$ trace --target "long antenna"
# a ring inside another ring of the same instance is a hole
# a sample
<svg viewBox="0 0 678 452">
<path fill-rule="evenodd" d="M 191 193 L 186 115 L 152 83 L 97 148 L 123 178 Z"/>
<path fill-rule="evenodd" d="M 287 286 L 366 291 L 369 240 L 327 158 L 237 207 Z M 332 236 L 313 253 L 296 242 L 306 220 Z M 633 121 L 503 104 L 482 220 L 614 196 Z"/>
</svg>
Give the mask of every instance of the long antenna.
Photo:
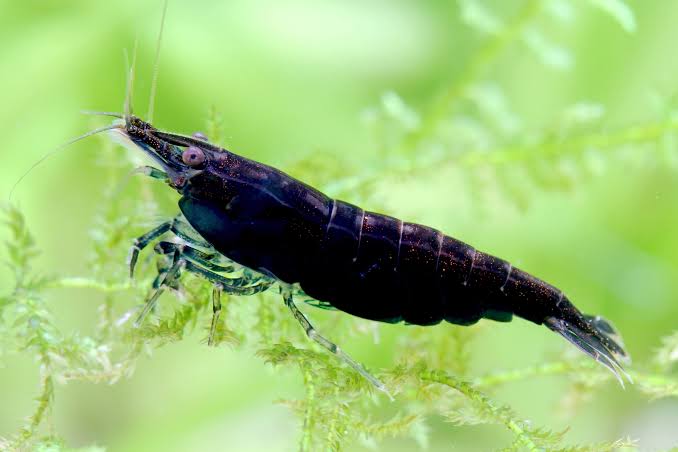
<svg viewBox="0 0 678 452">
<path fill-rule="evenodd" d="M 126 52 L 125 52 L 129 67 L 128 71 L 126 91 L 124 110 L 125 117 L 129 116 L 133 113 L 132 109 L 133 105 L 133 101 L 132 100 L 133 94 L 136 64 L 138 41 L 138 36 L 135 39 L 131 65 L 129 65 L 129 60 Z"/>
<path fill-rule="evenodd" d="M 86 115 L 107 116 L 116 118 L 121 119 L 125 119 L 124 115 L 116 112 L 101 111 L 85 110 L 81 110 L 81 113 Z"/>
<path fill-rule="evenodd" d="M 30 172 L 47 159 L 57 153 L 63 150 L 67 147 L 83 139 L 101 132 L 118 128 L 122 128 L 120 124 L 114 124 L 108 126 L 97 128 L 70 140 L 44 155 L 37 161 L 15 182 L 10 191 L 8 198 L 8 202 L 11 201 L 14 191 L 21 182 Z"/>
<path fill-rule="evenodd" d="M 168 0 L 165 0 L 162 13 L 159 32 L 156 45 L 151 88 L 149 100 L 149 105 L 146 118 L 149 123 L 153 122 L 154 106 L 157 84 L 157 80 L 159 71 L 160 51 L 164 28 L 165 20 L 168 4 Z"/>
</svg>

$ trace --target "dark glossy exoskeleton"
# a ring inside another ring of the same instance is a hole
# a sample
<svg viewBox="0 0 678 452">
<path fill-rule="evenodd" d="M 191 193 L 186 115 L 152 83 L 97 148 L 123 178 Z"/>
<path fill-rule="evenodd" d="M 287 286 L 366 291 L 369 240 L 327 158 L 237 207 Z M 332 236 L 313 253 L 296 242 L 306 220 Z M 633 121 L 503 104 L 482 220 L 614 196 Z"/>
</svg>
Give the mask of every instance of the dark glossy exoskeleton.
<svg viewBox="0 0 678 452">
<path fill-rule="evenodd" d="M 164 254 L 175 253 L 176 271 L 169 276 L 175 277 L 182 267 L 199 272 L 223 289 L 228 283 L 205 274 L 217 275 L 219 268 L 212 255 L 222 256 L 259 273 L 268 285 L 278 281 L 285 287 L 298 284 L 305 293 L 323 304 L 363 318 L 392 323 L 403 322 L 420 325 L 434 325 L 444 320 L 459 325 L 472 324 L 483 318 L 506 322 L 516 315 L 557 332 L 619 376 L 623 371 L 617 360 L 627 357 L 614 331 L 605 320 L 582 315 L 561 291 L 500 259 L 484 253 L 435 229 L 368 211 L 346 202 L 334 199 L 274 168 L 248 159 L 208 143 L 201 135 L 190 137 L 163 132 L 133 116 L 127 116 L 115 132 L 129 144 L 142 149 L 160 165 L 163 170 L 147 169 L 146 173 L 165 180 L 182 195 L 179 204 L 183 216 L 140 238 L 134 248 L 132 266 L 140 249 L 156 237 L 170 229 L 183 238 L 192 236 L 180 228 L 197 230 L 198 236 L 184 248 L 165 246 Z M 318 335 L 300 312 L 293 307 L 291 291 L 286 290 L 286 301 L 311 337 L 337 354 L 338 348 Z M 197 251 L 202 245 L 212 251 Z M 241 287 L 261 287 L 247 283 Z"/>
</svg>

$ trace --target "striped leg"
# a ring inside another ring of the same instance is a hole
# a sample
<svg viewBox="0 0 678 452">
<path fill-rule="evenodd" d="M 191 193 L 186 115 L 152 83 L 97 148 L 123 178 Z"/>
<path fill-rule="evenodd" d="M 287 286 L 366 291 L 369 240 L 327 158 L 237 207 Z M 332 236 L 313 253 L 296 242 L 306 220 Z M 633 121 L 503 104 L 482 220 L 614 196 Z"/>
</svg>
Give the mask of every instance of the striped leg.
<svg viewBox="0 0 678 452">
<path fill-rule="evenodd" d="M 306 317 L 296 306 L 293 301 L 292 292 L 290 288 L 281 286 L 281 292 L 285 303 L 304 330 L 309 338 L 314 341 L 334 355 L 339 359 L 350 366 L 379 390 L 383 392 L 392 400 L 394 400 L 385 385 L 372 375 L 360 364 L 354 360 L 340 348 L 335 344 L 318 333 L 310 322 Z"/>
<path fill-rule="evenodd" d="M 146 302 L 142 310 L 135 321 L 134 326 L 139 327 L 150 311 L 154 309 L 158 299 L 165 290 L 179 276 L 181 269 L 185 267 L 186 261 L 181 256 L 180 252 L 178 251 L 174 253 L 171 265 L 166 273 L 161 278 L 158 285 Z"/>
<path fill-rule="evenodd" d="M 176 236 L 193 245 L 205 248 L 212 248 L 211 245 L 203 240 L 199 236 L 180 214 L 171 220 L 165 222 L 134 240 L 128 256 L 128 261 L 130 278 L 134 276 L 134 271 L 140 252 L 147 246 L 156 239 L 160 237 L 167 232 L 170 231 Z"/>
<path fill-rule="evenodd" d="M 154 307 L 160 295 L 169 287 L 174 287 L 182 271 L 187 271 L 197 275 L 213 283 L 212 301 L 213 313 L 208 341 L 209 346 L 216 344 L 215 336 L 221 311 L 221 292 L 243 296 L 256 294 L 266 290 L 273 284 L 274 280 L 244 271 L 242 276 L 231 278 L 222 275 L 216 272 L 233 272 L 235 267 L 224 265 L 221 254 L 201 251 L 190 246 L 168 242 L 159 242 L 155 248 L 158 254 L 172 256 L 168 270 L 156 278 L 157 283 L 154 291 L 147 301 L 142 311 L 135 322 L 135 326 L 139 326 Z"/>
</svg>

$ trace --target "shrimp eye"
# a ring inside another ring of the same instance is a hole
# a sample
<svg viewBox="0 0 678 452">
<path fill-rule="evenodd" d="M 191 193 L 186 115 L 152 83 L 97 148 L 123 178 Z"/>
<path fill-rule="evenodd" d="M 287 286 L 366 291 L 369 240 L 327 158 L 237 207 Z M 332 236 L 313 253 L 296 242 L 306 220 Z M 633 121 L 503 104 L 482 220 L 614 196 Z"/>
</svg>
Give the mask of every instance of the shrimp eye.
<svg viewBox="0 0 678 452">
<path fill-rule="evenodd" d="M 205 155 L 203 151 L 199 148 L 194 146 L 190 146 L 182 153 L 182 159 L 183 163 L 191 167 L 195 167 L 201 165 L 205 160 Z"/>
</svg>

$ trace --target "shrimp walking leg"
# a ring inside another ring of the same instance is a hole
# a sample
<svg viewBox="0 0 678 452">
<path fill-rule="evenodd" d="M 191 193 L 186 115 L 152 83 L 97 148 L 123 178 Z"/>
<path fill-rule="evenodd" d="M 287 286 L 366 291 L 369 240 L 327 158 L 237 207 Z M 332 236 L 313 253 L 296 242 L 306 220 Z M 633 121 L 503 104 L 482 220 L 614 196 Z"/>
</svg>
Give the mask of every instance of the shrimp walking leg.
<svg viewBox="0 0 678 452">
<path fill-rule="evenodd" d="M 253 280 L 246 278 L 228 279 L 223 276 L 200 267 L 192 262 L 185 260 L 183 268 L 187 271 L 193 273 L 206 279 L 214 284 L 212 295 L 212 302 L 213 312 L 208 340 L 208 345 L 212 346 L 216 344 L 215 340 L 221 308 L 221 296 L 222 292 L 243 296 L 258 294 L 266 290 L 272 285 L 273 281 L 259 280 L 255 280 L 252 285 L 246 285 Z"/>
<path fill-rule="evenodd" d="M 221 302 L 221 295 L 223 288 L 220 284 L 215 284 L 213 288 L 212 296 L 212 300 L 213 314 L 211 322 L 208 340 L 208 346 L 215 346 L 215 339 L 220 315 L 222 307 Z"/>
<path fill-rule="evenodd" d="M 208 344 L 213 345 L 219 317 L 221 310 L 221 292 L 244 296 L 256 294 L 266 290 L 273 284 L 273 280 L 265 278 L 253 278 L 248 274 L 235 278 L 228 278 L 213 271 L 205 269 L 202 265 L 209 265 L 221 269 L 227 268 L 213 264 L 208 260 L 202 258 L 209 255 L 186 245 L 178 245 L 168 242 L 160 242 L 158 247 L 161 253 L 171 249 L 172 255 L 171 262 L 167 271 L 159 275 L 154 286 L 157 286 L 149 298 L 135 322 L 135 326 L 139 326 L 155 306 L 160 295 L 169 287 L 173 287 L 182 271 L 187 271 L 206 279 L 214 284 L 212 299 L 213 313 Z"/>
<path fill-rule="evenodd" d="M 182 214 L 179 214 L 173 219 L 169 230 L 178 237 L 192 245 L 211 250 L 213 254 L 217 254 L 212 245 L 201 238 L 195 230 L 186 220 Z"/>
<path fill-rule="evenodd" d="M 140 252 L 153 241 L 169 231 L 181 239 L 193 245 L 211 249 L 213 249 L 210 244 L 201 239 L 193 229 L 180 214 L 174 218 L 165 222 L 134 240 L 129 252 L 128 262 L 130 279 L 134 276 L 134 271 Z"/>
<path fill-rule="evenodd" d="M 185 270 L 202 277 L 215 284 L 220 284 L 223 292 L 236 295 L 244 296 L 255 295 L 268 289 L 273 284 L 274 280 L 260 280 L 251 285 L 246 285 L 240 280 L 243 278 L 230 279 L 211 271 L 205 269 L 189 261 L 184 260 L 184 266 Z"/>
<path fill-rule="evenodd" d="M 165 222 L 148 232 L 134 240 L 129 252 L 128 262 L 130 278 L 133 278 L 136 265 L 140 252 L 151 242 L 170 230 L 173 220 Z"/>
<path fill-rule="evenodd" d="M 165 290 L 179 275 L 182 268 L 186 265 L 186 261 L 180 257 L 180 253 L 176 252 L 173 257 L 172 263 L 168 271 L 164 274 L 157 287 L 148 299 L 144 307 L 134 323 L 135 327 L 140 326 L 144 319 L 155 306 L 159 297 Z"/>
<path fill-rule="evenodd" d="M 178 249 L 182 249 L 182 256 L 206 268 L 219 273 L 229 273 L 234 272 L 238 269 L 233 265 L 229 265 L 223 262 L 223 256 L 198 250 L 189 246 L 181 245 L 171 242 L 161 241 L 155 247 L 156 253 L 163 255 L 171 255 Z"/>
<path fill-rule="evenodd" d="M 360 374 L 379 390 L 384 392 L 391 400 L 394 400 L 384 384 L 375 377 L 370 374 L 363 366 L 354 360 L 338 346 L 321 335 L 316 330 L 303 313 L 298 309 L 294 303 L 292 293 L 289 287 L 281 287 L 281 292 L 285 303 L 292 312 L 295 318 L 300 324 L 309 338 L 333 354 Z"/>
</svg>

